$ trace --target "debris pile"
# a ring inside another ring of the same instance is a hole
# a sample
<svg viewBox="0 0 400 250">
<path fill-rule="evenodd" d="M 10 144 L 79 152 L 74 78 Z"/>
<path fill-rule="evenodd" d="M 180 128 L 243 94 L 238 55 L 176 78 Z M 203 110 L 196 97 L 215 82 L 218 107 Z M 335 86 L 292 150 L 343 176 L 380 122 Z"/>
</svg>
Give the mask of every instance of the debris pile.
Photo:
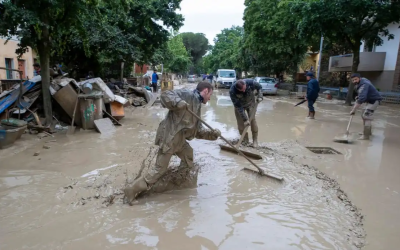
<svg viewBox="0 0 400 250">
<path fill-rule="evenodd" d="M 125 79 L 121 82 L 113 81 L 106 83 L 100 78 L 93 78 L 78 82 L 71 78 L 66 77 L 69 74 L 59 74 L 51 76 L 51 83 L 49 88 L 52 98 L 53 122 L 45 125 L 42 91 L 41 76 L 37 76 L 29 80 L 22 80 L 7 90 L 0 93 L 0 149 L 10 145 L 20 138 L 25 133 L 38 134 L 39 139 L 51 135 L 56 132 L 68 131 L 75 131 L 75 126 L 87 130 L 96 130 L 100 133 L 114 131 L 113 125 L 121 125 L 120 120 L 125 117 L 125 113 L 124 108 L 128 106 L 144 106 L 148 107 L 152 106 L 156 99 L 156 95 L 152 94 L 148 87 L 136 87 Z M 107 119 L 101 122 L 96 126 L 95 121 Z"/>
</svg>

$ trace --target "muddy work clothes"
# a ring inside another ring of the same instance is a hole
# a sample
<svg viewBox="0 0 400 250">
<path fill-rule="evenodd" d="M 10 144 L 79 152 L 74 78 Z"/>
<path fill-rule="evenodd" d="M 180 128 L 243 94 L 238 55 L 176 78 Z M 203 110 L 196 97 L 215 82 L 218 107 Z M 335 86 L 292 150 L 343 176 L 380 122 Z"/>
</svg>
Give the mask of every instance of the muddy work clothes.
<svg viewBox="0 0 400 250">
<path fill-rule="evenodd" d="M 307 99 L 308 104 L 309 112 L 315 112 L 314 105 L 314 104 L 316 101 L 316 99 Z"/>
<path fill-rule="evenodd" d="M 360 83 L 356 86 L 358 94 L 357 103 L 361 104 L 365 103 L 366 105 L 364 110 L 362 113 L 362 118 L 365 120 L 373 120 L 373 115 L 375 111 L 379 105 L 382 98 L 380 94 L 368 79 L 364 78 L 360 78 Z"/>
<path fill-rule="evenodd" d="M 313 78 L 309 80 L 307 87 L 307 95 L 306 95 L 308 103 L 309 112 L 315 112 L 314 105 L 319 95 L 320 88 L 319 86 L 319 82 L 315 79 Z"/>
<path fill-rule="evenodd" d="M 173 155 L 177 155 L 181 160 L 181 167 L 193 168 L 193 150 L 186 140 L 196 139 L 215 140 L 219 138 L 213 131 L 204 129 L 201 122 L 185 109 L 179 109 L 178 104 L 184 100 L 188 105 L 188 109 L 200 116 L 201 116 L 201 104 L 203 99 L 197 90 L 192 91 L 185 89 L 179 89 L 181 90 L 167 91 L 162 93 L 160 98 L 162 106 L 170 110 L 169 111 L 166 117 L 160 124 L 157 131 L 155 144 L 159 146 L 159 149 L 155 166 L 152 167 L 144 177 L 145 181 L 150 185 L 154 183 L 167 172 L 170 159 Z"/>
<path fill-rule="evenodd" d="M 237 122 L 239 133 L 242 134 L 244 130 L 245 127 L 244 122 L 245 122 L 242 117 L 243 116 L 239 113 L 238 109 L 235 109 L 235 115 Z M 258 133 L 258 127 L 255 117 L 251 122 L 251 129 L 252 133 Z M 244 109 L 247 113 L 248 117 L 251 117 L 254 111 L 255 112 L 256 112 L 255 107 L 255 102 L 254 105 Z"/>
<path fill-rule="evenodd" d="M 239 114 L 243 121 L 245 121 L 249 120 L 249 116 L 247 115 L 246 114 L 245 110 L 249 110 L 253 107 L 255 106 L 256 97 L 255 97 L 254 93 L 256 90 L 257 94 L 257 98 L 263 98 L 262 90 L 262 86 L 258 83 L 253 81 L 249 82 L 245 81 L 247 86 L 245 92 L 242 92 L 236 89 L 236 84 L 233 84 L 230 89 L 230 97 L 234 105 L 235 109 L 235 114 L 236 112 Z"/>
</svg>

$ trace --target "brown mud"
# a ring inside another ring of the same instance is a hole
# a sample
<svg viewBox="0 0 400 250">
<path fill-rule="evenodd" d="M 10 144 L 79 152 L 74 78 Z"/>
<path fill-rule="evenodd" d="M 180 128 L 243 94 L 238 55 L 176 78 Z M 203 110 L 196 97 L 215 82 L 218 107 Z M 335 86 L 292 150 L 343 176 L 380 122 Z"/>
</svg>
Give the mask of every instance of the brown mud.
<svg viewBox="0 0 400 250">
<path fill-rule="evenodd" d="M 257 162 L 262 168 L 285 178 L 283 183 L 243 171 L 243 166 L 250 167 L 246 160 L 237 155 L 221 151 L 217 142 L 197 140 L 189 142 L 194 150 L 195 170 L 177 169 L 180 160 L 174 156 L 170 165 L 170 172 L 133 206 L 123 205 L 123 189 L 152 164 L 157 150 L 153 145 L 156 128 L 165 115 L 165 110 L 157 106 L 151 108 L 126 110 L 124 125 L 108 138 L 92 132 L 78 132 L 72 137 L 57 135 L 56 141 L 49 143 L 50 149 L 43 149 L 47 139 L 17 142 L 15 146 L 0 153 L 0 235 L 1 249 L 102 249 L 106 248 L 163 249 L 389 249 L 395 249 L 399 242 L 399 197 L 398 170 L 391 162 L 400 160 L 396 152 L 400 138 L 394 136 L 400 122 L 395 109 L 383 107 L 374 124 L 372 140 L 351 145 L 332 143 L 332 135 L 342 132 L 348 120 L 342 116 L 349 108 L 323 102 L 317 103 L 317 119 L 311 122 L 303 117 L 306 113 L 302 107 L 293 109 L 292 100 L 280 97 L 267 99 L 260 105 L 258 115 L 260 149 L 242 147 L 247 150 L 261 154 L 264 159 Z M 232 107 L 219 101 L 228 94 L 220 89 L 209 105 L 203 106 L 203 118 L 231 141 L 238 138 Z M 331 147 L 342 154 L 315 154 L 305 147 Z M 353 133 L 361 123 L 355 119 Z M 32 156 L 40 150 L 39 157 Z"/>
</svg>

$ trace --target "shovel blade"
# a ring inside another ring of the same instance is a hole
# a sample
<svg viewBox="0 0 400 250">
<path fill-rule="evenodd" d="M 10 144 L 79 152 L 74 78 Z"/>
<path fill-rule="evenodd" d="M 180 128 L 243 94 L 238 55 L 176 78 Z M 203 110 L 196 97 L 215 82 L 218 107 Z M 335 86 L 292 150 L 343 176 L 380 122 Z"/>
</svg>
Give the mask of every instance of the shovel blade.
<svg viewBox="0 0 400 250">
<path fill-rule="evenodd" d="M 256 160 L 260 160 L 263 159 L 261 155 L 254 153 L 238 149 L 242 152 L 242 153 L 248 157 Z M 224 145 L 220 145 L 221 150 L 227 151 L 233 153 L 238 154 L 237 151 L 229 146 Z"/>
</svg>

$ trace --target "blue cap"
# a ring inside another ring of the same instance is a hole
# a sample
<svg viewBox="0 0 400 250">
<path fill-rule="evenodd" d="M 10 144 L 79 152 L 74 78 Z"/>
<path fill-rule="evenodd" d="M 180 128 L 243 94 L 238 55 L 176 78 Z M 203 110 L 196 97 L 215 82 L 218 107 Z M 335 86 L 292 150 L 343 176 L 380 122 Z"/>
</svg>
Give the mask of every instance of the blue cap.
<svg viewBox="0 0 400 250">
<path fill-rule="evenodd" d="M 307 72 L 305 76 L 307 76 L 314 77 L 314 73 L 312 72 Z"/>
</svg>

